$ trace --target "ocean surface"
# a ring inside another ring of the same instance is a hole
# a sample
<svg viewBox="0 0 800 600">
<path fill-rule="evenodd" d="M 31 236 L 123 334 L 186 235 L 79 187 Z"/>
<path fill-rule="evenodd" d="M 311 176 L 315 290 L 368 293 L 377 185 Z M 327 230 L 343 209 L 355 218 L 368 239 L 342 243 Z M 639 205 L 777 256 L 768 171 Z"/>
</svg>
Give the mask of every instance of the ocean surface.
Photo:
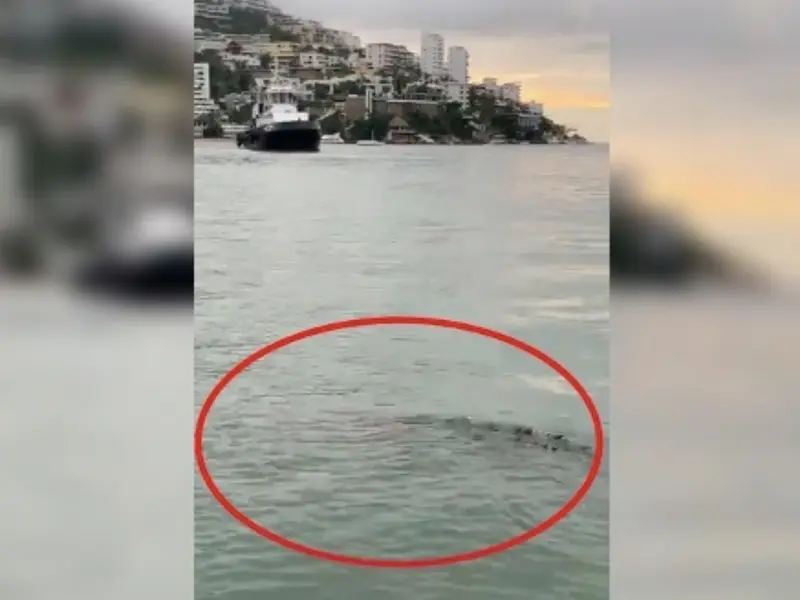
<svg viewBox="0 0 800 600">
<path fill-rule="evenodd" d="M 195 148 L 196 332 L 195 373 L 197 410 L 214 385 L 234 364 L 261 346 L 307 327 L 361 315 L 414 314 L 463 320 L 505 332 L 538 347 L 568 368 L 593 396 L 609 433 L 608 418 L 608 148 L 604 146 L 365 147 L 327 146 L 317 155 L 276 155 L 237 150 L 232 142 L 200 141 Z M 420 558 L 471 551 L 521 533 L 555 513 L 581 485 L 591 464 L 587 456 L 526 446 L 502 430 L 475 437 L 468 428 L 448 426 L 450 418 L 524 425 L 592 444 L 592 424 L 578 395 L 549 367 L 495 341 L 457 331 L 411 326 L 384 326 L 328 334 L 292 344 L 252 365 L 221 393 L 210 414 L 204 445 L 209 470 L 228 499 L 257 523 L 298 542 L 340 554 L 388 558 Z M 415 571 L 367 569 L 332 564 L 295 553 L 262 538 L 235 521 L 211 496 L 198 475 L 195 485 L 195 591 L 197 600 L 331 600 L 348 599 L 481 600 L 511 598 L 545 600 L 599 600 L 608 598 L 608 477 L 605 465 L 586 499 L 564 520 L 534 540 L 496 556 L 468 564 Z"/>
</svg>

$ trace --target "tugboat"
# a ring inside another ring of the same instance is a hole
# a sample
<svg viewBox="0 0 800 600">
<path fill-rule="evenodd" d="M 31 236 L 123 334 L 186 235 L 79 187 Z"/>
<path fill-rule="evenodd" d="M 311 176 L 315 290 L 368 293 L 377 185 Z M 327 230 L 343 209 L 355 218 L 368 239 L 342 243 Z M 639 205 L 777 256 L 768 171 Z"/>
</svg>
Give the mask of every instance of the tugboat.
<svg viewBox="0 0 800 600">
<path fill-rule="evenodd" d="M 237 146 L 255 150 L 268 151 L 319 152 L 322 134 L 319 124 L 315 121 L 311 121 L 308 112 L 303 112 L 298 109 L 298 95 L 291 80 L 279 76 L 276 68 L 275 75 L 259 93 L 258 101 L 253 108 L 253 128 L 236 135 Z"/>
</svg>

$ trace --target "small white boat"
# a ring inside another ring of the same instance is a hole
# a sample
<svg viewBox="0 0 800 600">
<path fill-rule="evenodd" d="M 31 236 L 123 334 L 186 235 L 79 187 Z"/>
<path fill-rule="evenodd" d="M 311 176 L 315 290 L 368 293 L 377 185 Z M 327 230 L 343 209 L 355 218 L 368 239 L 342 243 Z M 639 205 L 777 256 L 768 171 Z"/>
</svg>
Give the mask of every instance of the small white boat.
<svg viewBox="0 0 800 600">
<path fill-rule="evenodd" d="M 359 140 L 355 143 L 358 145 L 365 146 L 382 146 L 386 144 L 382 141 L 376 140 L 374 136 L 374 131 L 373 131 L 370 139 L 363 140 Z"/>
<path fill-rule="evenodd" d="M 321 142 L 327 144 L 343 144 L 345 143 L 343 139 L 340 134 L 328 134 L 321 137 Z"/>
</svg>

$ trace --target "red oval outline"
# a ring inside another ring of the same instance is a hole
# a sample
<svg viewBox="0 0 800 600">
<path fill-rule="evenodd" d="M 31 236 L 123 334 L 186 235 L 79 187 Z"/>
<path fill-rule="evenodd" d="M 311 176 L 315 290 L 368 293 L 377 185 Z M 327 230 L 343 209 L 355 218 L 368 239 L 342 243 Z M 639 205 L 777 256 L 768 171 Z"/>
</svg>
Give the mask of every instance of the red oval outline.
<svg viewBox="0 0 800 600">
<path fill-rule="evenodd" d="M 397 315 L 352 318 L 312 327 L 281 338 L 257 350 L 239 362 L 220 379 L 205 400 L 198 415 L 194 437 L 194 451 L 198 469 L 206 486 L 216 501 L 237 521 L 261 537 L 294 552 L 324 561 L 360 567 L 412 569 L 446 566 L 478 560 L 505 551 L 522 544 L 545 532 L 561 521 L 583 501 L 597 478 L 601 466 L 604 449 L 604 434 L 602 422 L 594 401 L 579 381 L 563 366 L 550 356 L 529 344 L 501 332 L 462 321 L 433 317 Z M 217 398 L 232 380 L 257 361 L 278 350 L 301 340 L 336 331 L 377 325 L 421 325 L 463 331 L 500 341 L 542 361 L 564 378 L 576 391 L 586 406 L 592 421 L 595 440 L 595 452 L 587 475 L 579 488 L 560 509 L 534 527 L 506 540 L 475 550 L 451 555 L 405 559 L 374 558 L 353 556 L 331 552 L 303 544 L 282 536 L 253 521 L 228 500 L 216 484 L 208 469 L 203 448 L 204 433 L 210 411 Z"/>
</svg>

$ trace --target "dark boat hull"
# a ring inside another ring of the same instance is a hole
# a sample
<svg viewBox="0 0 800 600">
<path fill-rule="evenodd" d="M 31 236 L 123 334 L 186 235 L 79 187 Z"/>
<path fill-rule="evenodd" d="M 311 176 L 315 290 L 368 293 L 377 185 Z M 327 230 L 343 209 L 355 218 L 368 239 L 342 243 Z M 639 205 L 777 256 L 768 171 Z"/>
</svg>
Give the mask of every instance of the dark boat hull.
<svg viewBox="0 0 800 600">
<path fill-rule="evenodd" d="M 253 150 L 283 152 L 316 152 L 320 151 L 321 133 L 319 125 L 315 122 L 300 121 L 296 122 L 278 123 L 267 127 L 253 129 L 237 136 L 237 145 L 246 147 Z"/>
</svg>

